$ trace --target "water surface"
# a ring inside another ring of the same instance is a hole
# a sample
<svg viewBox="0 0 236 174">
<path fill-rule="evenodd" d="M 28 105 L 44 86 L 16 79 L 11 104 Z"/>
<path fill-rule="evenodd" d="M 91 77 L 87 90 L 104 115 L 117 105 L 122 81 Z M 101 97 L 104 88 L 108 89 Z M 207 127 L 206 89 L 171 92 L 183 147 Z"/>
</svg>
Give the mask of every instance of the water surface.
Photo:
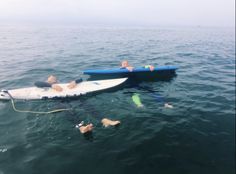
<svg viewBox="0 0 236 174">
<path fill-rule="evenodd" d="M 16 106 L 21 109 L 43 111 L 63 107 L 72 108 L 74 111 L 47 115 L 39 115 L 14 112 L 10 102 L 0 102 L 0 174 L 20 173 L 24 174 L 41 173 L 112 173 L 164 173 L 197 174 L 201 173 L 212 174 L 235 174 L 235 49 L 235 34 L 233 28 L 156 28 L 149 29 L 139 28 L 105 28 L 69 27 L 0 26 L 0 88 L 7 89 L 30 86 L 37 80 L 44 80 L 50 74 L 56 75 L 63 83 L 79 77 L 88 78 L 81 73 L 85 69 L 118 67 L 121 60 L 128 59 L 133 66 L 141 66 L 145 64 L 162 65 L 175 65 L 179 66 L 176 77 L 168 81 L 159 81 L 150 83 L 144 82 L 140 84 L 152 90 L 164 100 L 158 101 L 149 94 L 145 89 L 131 88 L 123 88 L 110 92 L 104 92 L 97 95 L 86 96 L 75 100 L 61 101 L 17 101 Z M 81 120 L 92 123 L 96 126 L 91 137 L 84 137 L 74 126 Z M 99 120 L 104 117 L 121 120 L 122 124 L 116 128 L 103 128 Z M 133 93 L 139 93 L 144 107 L 137 108 L 131 98 Z M 173 105 L 173 109 L 164 108 L 162 101 L 169 102 Z"/>
</svg>

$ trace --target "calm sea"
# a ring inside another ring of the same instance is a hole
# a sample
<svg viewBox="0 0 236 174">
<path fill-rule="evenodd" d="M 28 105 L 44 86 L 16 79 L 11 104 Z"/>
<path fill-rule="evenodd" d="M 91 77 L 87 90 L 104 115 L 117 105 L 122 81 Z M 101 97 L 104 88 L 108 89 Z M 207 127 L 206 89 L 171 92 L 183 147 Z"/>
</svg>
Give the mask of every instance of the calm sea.
<svg viewBox="0 0 236 174">
<path fill-rule="evenodd" d="M 41 115 L 26 113 L 18 113 L 13 110 L 10 102 L 0 102 L 0 174 L 70 174 L 74 173 L 95 174 L 147 174 L 231 174 L 235 173 L 235 35 L 234 28 L 171 27 L 141 28 L 107 28 L 44 26 L 0 26 L 0 88 L 9 89 L 30 86 L 36 81 L 46 79 L 48 75 L 55 74 L 63 83 L 82 76 L 85 80 L 89 77 L 82 74 L 82 70 L 86 69 L 118 67 L 120 61 L 126 59 L 134 66 L 141 66 L 146 64 L 161 65 L 175 65 L 179 66 L 176 77 L 168 81 L 144 82 L 140 84 L 152 90 L 134 88 L 124 88 L 113 91 L 87 96 L 74 100 L 58 101 L 16 101 L 17 108 L 27 110 L 45 111 L 61 107 L 72 108 L 72 111 L 46 115 Z M 81 120 L 92 123 L 96 126 L 91 136 L 82 136 L 75 126 Z M 122 124 L 118 127 L 104 128 L 99 121 L 104 117 L 120 120 Z M 131 99 L 133 93 L 138 93 L 144 106 L 138 109 Z M 163 107 L 163 101 L 171 103 L 175 108 L 169 109 Z M 153 98 L 150 91 L 155 91 L 163 100 L 157 100 Z"/>
</svg>

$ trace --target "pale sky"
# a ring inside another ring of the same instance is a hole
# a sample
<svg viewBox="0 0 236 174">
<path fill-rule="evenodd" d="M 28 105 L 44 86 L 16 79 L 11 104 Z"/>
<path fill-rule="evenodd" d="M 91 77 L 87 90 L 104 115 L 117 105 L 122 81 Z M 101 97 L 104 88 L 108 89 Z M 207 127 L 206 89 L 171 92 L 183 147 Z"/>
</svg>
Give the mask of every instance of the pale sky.
<svg viewBox="0 0 236 174">
<path fill-rule="evenodd" d="M 0 23 L 42 23 L 68 24 L 91 25 L 107 25 L 111 26 L 128 25 L 144 26 L 175 25 L 180 26 L 184 25 L 191 26 L 235 26 L 235 0 L 0 0 Z"/>
</svg>

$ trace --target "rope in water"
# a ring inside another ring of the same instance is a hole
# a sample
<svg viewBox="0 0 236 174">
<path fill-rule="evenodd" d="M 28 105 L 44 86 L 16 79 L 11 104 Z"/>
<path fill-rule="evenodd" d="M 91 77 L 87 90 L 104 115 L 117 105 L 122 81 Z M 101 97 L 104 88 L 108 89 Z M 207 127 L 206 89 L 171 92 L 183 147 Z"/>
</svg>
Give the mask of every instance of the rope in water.
<svg viewBox="0 0 236 174">
<path fill-rule="evenodd" d="M 42 111 L 36 111 L 24 110 L 20 110 L 15 107 L 15 104 L 13 99 L 11 99 L 12 106 L 14 110 L 14 111 L 22 113 L 26 113 L 41 114 L 50 114 L 59 112 L 66 111 L 71 110 L 69 109 L 58 109 L 44 112 Z"/>
<path fill-rule="evenodd" d="M 69 109 L 57 109 L 49 111 L 36 111 L 24 110 L 20 110 L 15 107 L 15 104 L 14 99 L 10 93 L 6 90 L 1 90 L 4 92 L 8 94 L 10 98 L 12 106 L 14 111 L 22 113 L 26 113 L 41 114 L 50 114 L 59 112 L 66 111 L 71 110 Z"/>
</svg>

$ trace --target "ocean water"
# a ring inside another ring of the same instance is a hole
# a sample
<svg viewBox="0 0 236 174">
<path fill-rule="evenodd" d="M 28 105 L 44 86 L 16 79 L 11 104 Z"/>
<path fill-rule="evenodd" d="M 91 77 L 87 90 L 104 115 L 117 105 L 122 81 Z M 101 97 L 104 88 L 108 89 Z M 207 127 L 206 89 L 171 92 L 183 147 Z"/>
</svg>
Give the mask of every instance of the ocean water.
<svg viewBox="0 0 236 174">
<path fill-rule="evenodd" d="M 75 100 L 33 101 L 16 101 L 17 108 L 27 110 L 45 111 L 61 107 L 71 108 L 72 111 L 46 115 L 41 115 L 26 113 L 18 113 L 13 110 L 10 102 L 0 100 L 0 174 L 61 174 L 68 173 L 135 174 L 153 173 L 166 174 L 235 174 L 235 35 L 234 28 L 172 27 L 148 28 L 99 28 L 72 26 L 63 27 L 59 26 L 15 26 L 5 25 L 0 27 L 0 88 L 9 89 L 30 86 L 37 80 L 45 80 L 50 73 L 56 75 L 63 83 L 82 76 L 85 80 L 89 77 L 82 74 L 83 69 L 118 67 L 120 61 L 126 59 L 134 66 L 141 66 L 145 64 L 162 65 L 178 65 L 177 76 L 167 81 L 143 82 L 139 85 L 147 87 L 159 95 L 162 100 L 157 100 L 152 97 L 150 90 L 129 87 L 82 97 Z M 95 127 L 91 136 L 83 136 L 74 126 L 82 120 L 93 123 Z M 99 121 L 104 117 L 120 120 L 122 124 L 118 127 L 104 128 Z M 138 109 L 131 99 L 133 93 L 139 93 L 144 107 Z M 175 108 L 170 109 L 163 107 L 163 101 L 170 102 Z"/>
</svg>

